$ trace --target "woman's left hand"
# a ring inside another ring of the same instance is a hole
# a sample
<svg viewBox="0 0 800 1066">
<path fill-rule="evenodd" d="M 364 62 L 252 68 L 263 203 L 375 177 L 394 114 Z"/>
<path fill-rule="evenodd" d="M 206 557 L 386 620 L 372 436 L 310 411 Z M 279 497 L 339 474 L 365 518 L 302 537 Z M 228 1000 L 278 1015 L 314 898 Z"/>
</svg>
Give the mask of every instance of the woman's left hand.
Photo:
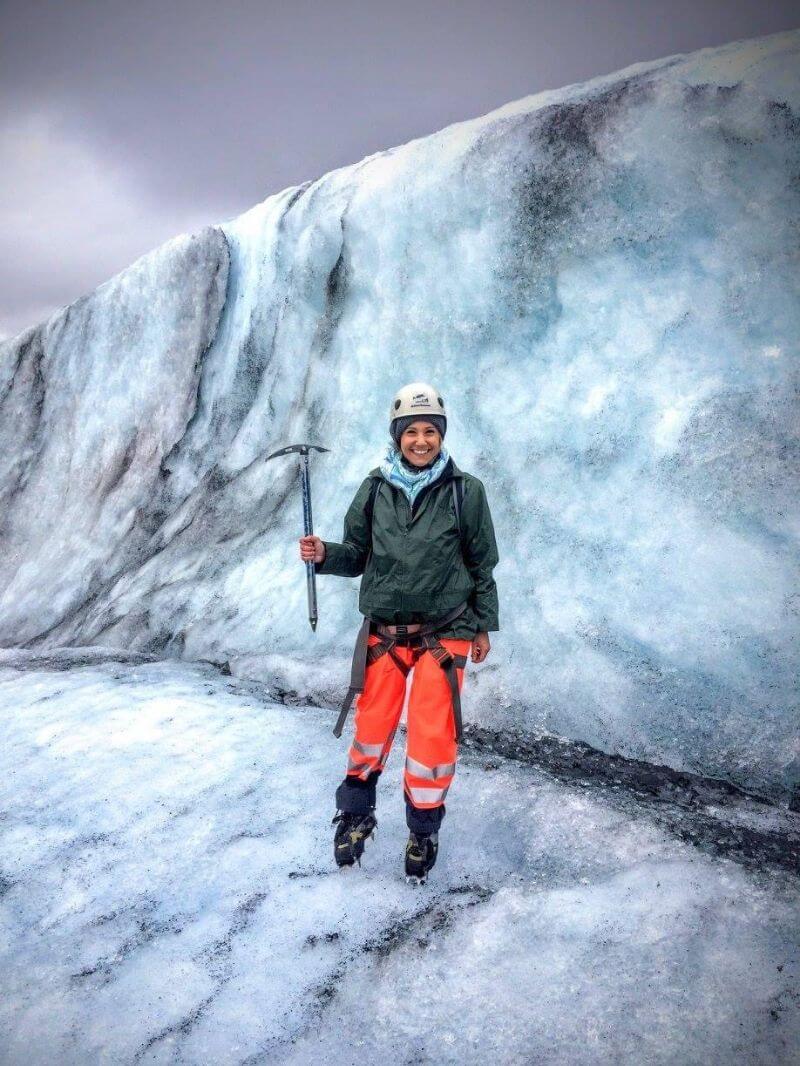
<svg viewBox="0 0 800 1066">
<path fill-rule="evenodd" d="M 488 654 L 491 647 L 487 632 L 477 632 L 473 639 L 471 653 L 472 662 L 476 663 L 484 661 Z"/>
</svg>

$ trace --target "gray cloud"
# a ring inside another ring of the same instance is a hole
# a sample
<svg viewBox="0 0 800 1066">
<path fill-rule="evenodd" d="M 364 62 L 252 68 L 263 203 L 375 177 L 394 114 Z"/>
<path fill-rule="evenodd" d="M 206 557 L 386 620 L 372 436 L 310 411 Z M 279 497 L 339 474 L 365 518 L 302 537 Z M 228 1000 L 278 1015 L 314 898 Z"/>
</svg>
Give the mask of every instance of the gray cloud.
<svg viewBox="0 0 800 1066">
<path fill-rule="evenodd" d="M 145 193 L 143 183 L 135 181 L 119 157 L 101 154 L 97 147 L 75 135 L 63 123 L 55 110 L 31 111 L 6 117 L 0 124 L 0 156 L 5 161 L 0 171 L 0 258 L 2 278 L 2 305 L 0 309 L 0 332 L 9 336 L 49 315 L 60 306 L 105 279 L 176 232 L 197 229 L 206 222 L 202 211 L 193 212 L 190 205 L 173 205 L 169 209 Z"/>
<path fill-rule="evenodd" d="M 550 3 L 513 0 L 405 0 L 404 4 L 294 1 L 291 5 L 243 0 L 222 5 L 204 0 L 62 3 L 12 0 L 1 5 L 0 86 L 4 103 L 0 125 L 0 332 L 13 333 L 102 282 L 143 252 L 182 231 L 236 214 L 273 192 L 526 95 L 606 73 L 639 61 L 793 27 L 798 22 L 793 3 L 672 2 L 668 7 L 631 0 Z"/>
</svg>

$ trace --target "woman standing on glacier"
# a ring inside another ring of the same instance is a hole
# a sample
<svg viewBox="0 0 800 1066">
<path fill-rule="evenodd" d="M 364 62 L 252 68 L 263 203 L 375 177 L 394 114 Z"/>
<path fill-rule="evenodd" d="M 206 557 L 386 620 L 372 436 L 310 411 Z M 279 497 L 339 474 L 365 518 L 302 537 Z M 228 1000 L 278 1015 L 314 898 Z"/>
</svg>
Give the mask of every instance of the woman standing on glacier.
<svg viewBox="0 0 800 1066">
<path fill-rule="evenodd" d="M 498 555 L 492 521 L 482 481 L 458 469 L 442 443 L 448 422 L 442 396 L 430 385 L 414 382 L 397 392 L 390 410 L 391 443 L 381 464 L 364 479 L 345 515 L 343 543 L 327 542 L 314 535 L 300 538 L 300 559 L 314 562 L 316 573 L 363 577 L 358 608 L 365 617 L 356 647 L 350 689 L 336 732 L 338 736 L 350 701 L 356 693 L 355 735 L 348 754 L 347 772 L 336 792 L 334 855 L 339 867 L 360 863 L 365 841 L 375 832 L 376 783 L 386 764 L 403 707 L 408 673 L 414 668 L 408 711 L 404 788 L 409 836 L 404 857 L 408 880 L 424 881 L 437 858 L 439 828 L 445 814 L 445 798 L 455 772 L 461 728 L 460 693 L 469 652 L 473 662 L 483 662 L 490 650 L 488 633 L 499 629 L 497 588 L 492 574 Z"/>
</svg>

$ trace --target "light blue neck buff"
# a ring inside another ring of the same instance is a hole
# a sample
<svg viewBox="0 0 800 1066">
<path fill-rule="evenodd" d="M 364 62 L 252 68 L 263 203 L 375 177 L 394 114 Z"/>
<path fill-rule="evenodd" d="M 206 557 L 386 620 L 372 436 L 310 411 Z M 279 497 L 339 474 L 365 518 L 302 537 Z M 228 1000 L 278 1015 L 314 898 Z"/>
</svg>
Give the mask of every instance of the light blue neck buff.
<svg viewBox="0 0 800 1066">
<path fill-rule="evenodd" d="M 402 490 L 406 495 L 412 507 L 419 493 L 428 485 L 434 482 L 441 476 L 449 458 L 449 454 L 443 444 L 435 462 L 430 466 L 413 471 L 403 462 L 400 450 L 394 445 L 390 445 L 380 465 L 381 471 L 385 479 Z"/>
</svg>

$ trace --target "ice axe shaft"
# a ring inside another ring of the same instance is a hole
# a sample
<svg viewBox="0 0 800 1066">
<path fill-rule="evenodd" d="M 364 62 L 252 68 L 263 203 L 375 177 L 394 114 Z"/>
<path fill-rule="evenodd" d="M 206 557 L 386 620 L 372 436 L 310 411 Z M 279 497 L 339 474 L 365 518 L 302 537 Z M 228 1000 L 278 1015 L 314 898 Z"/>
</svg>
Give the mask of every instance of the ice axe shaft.
<svg viewBox="0 0 800 1066">
<path fill-rule="evenodd" d="M 309 453 L 311 449 L 321 452 L 326 452 L 330 449 L 310 444 L 300 444 L 288 446 L 277 451 L 268 456 L 266 462 L 274 458 L 292 453 L 298 453 L 301 458 L 300 469 L 302 492 L 304 531 L 304 536 L 313 535 L 313 521 L 310 486 Z M 308 616 L 312 631 L 316 630 L 318 615 L 315 574 L 315 566 L 312 560 L 306 563 L 307 596 L 308 602 Z"/>
</svg>

